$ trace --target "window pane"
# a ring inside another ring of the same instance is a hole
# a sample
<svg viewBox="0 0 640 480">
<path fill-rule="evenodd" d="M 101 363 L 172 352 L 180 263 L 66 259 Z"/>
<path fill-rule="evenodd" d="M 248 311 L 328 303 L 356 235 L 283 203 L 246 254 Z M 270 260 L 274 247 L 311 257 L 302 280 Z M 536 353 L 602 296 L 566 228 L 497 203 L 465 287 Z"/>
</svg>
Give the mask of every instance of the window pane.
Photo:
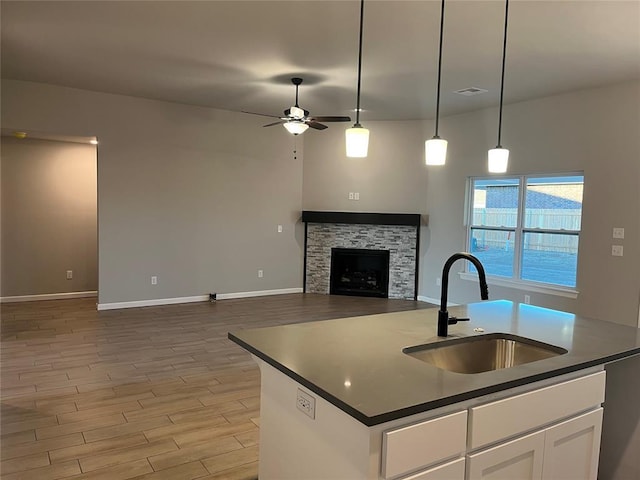
<svg viewBox="0 0 640 480">
<path fill-rule="evenodd" d="M 577 261 L 578 243 L 579 239 L 577 235 L 525 233 L 522 258 L 522 279 L 527 280 L 561 285 L 575 288 L 576 282 Z"/>
<path fill-rule="evenodd" d="M 515 178 L 508 178 L 504 179 L 481 179 L 474 180 L 473 187 L 473 206 L 472 225 L 485 226 L 510 227 L 516 227 L 517 223 L 519 179 Z"/>
<path fill-rule="evenodd" d="M 581 221 L 583 190 L 583 176 L 565 176 L 561 177 L 527 178 L 527 183 L 525 207 L 525 228 L 535 228 L 580 231 Z"/>
<path fill-rule="evenodd" d="M 513 274 L 514 248 L 514 241 L 515 233 L 506 231 L 494 231 L 474 228 L 472 231 L 471 242 L 469 248 L 470 252 L 480 260 L 487 275 L 495 275 L 512 278 Z M 476 272 L 476 268 L 468 261 L 468 267 L 470 272 Z"/>
</svg>

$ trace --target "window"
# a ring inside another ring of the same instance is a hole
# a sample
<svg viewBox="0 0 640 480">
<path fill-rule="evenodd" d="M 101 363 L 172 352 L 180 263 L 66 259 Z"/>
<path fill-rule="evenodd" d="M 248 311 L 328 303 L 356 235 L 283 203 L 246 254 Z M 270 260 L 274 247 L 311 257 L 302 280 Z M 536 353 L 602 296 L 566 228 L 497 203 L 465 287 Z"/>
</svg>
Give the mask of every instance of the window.
<svg viewBox="0 0 640 480">
<path fill-rule="evenodd" d="M 533 282 L 563 288 L 574 289 L 576 285 L 577 259 L 581 220 L 584 177 L 579 175 L 529 176 L 495 178 L 471 178 L 468 230 L 468 250 L 482 262 L 488 275 L 525 283 Z M 468 263 L 469 272 L 475 272 L 474 268 Z"/>
</svg>

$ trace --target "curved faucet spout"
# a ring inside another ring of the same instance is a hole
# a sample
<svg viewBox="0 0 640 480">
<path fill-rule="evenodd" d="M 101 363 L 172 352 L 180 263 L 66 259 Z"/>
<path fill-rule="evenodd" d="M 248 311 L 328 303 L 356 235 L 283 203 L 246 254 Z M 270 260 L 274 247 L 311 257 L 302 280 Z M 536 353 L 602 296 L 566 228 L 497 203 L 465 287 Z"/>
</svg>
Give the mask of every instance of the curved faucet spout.
<svg viewBox="0 0 640 480">
<path fill-rule="evenodd" d="M 480 295 L 482 300 L 488 300 L 488 287 L 484 267 L 477 257 L 465 252 L 460 252 L 454 254 L 448 258 L 444 265 L 441 281 L 441 303 L 438 315 L 438 336 L 445 337 L 448 335 L 448 327 L 449 323 L 455 323 L 459 320 L 450 321 L 447 309 L 448 285 L 449 272 L 452 266 L 457 260 L 462 259 L 470 261 L 477 268 L 479 279 Z"/>
</svg>

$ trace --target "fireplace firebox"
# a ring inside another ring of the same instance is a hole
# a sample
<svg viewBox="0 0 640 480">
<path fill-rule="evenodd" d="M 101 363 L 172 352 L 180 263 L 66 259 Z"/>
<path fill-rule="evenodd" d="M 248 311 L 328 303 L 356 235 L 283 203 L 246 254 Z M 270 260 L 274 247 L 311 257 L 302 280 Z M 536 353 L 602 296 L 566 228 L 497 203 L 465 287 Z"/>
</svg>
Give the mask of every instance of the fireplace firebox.
<svg viewBox="0 0 640 480">
<path fill-rule="evenodd" d="M 344 248 L 331 248 L 330 293 L 340 295 L 364 296 L 388 298 L 389 286 L 389 250 L 356 249 Z"/>
</svg>

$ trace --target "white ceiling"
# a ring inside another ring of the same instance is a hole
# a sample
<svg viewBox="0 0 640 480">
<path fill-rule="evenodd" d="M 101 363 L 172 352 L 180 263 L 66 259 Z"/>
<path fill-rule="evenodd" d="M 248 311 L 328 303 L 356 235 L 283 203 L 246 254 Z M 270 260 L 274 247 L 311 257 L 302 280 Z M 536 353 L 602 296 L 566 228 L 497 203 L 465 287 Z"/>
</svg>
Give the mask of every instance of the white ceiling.
<svg viewBox="0 0 640 480">
<path fill-rule="evenodd" d="M 354 115 L 357 65 L 359 1 L 269 1 L 1 1 L 2 77 L 40 82 L 237 111 L 247 110 L 278 115 L 293 103 L 295 91 L 289 80 L 294 75 L 306 79 L 300 90 L 300 105 L 316 115 Z M 640 1 L 586 0 L 573 1 L 511 0 L 505 88 L 506 103 L 640 78 Z M 409 119 L 434 118 L 440 0 L 368 0 L 365 5 L 361 120 Z M 498 104 L 505 2 L 496 0 L 449 0 L 446 5 L 442 89 L 442 114 L 450 114 Z M 471 86 L 487 89 L 488 93 L 470 98 L 452 93 L 456 90 Z"/>
</svg>

